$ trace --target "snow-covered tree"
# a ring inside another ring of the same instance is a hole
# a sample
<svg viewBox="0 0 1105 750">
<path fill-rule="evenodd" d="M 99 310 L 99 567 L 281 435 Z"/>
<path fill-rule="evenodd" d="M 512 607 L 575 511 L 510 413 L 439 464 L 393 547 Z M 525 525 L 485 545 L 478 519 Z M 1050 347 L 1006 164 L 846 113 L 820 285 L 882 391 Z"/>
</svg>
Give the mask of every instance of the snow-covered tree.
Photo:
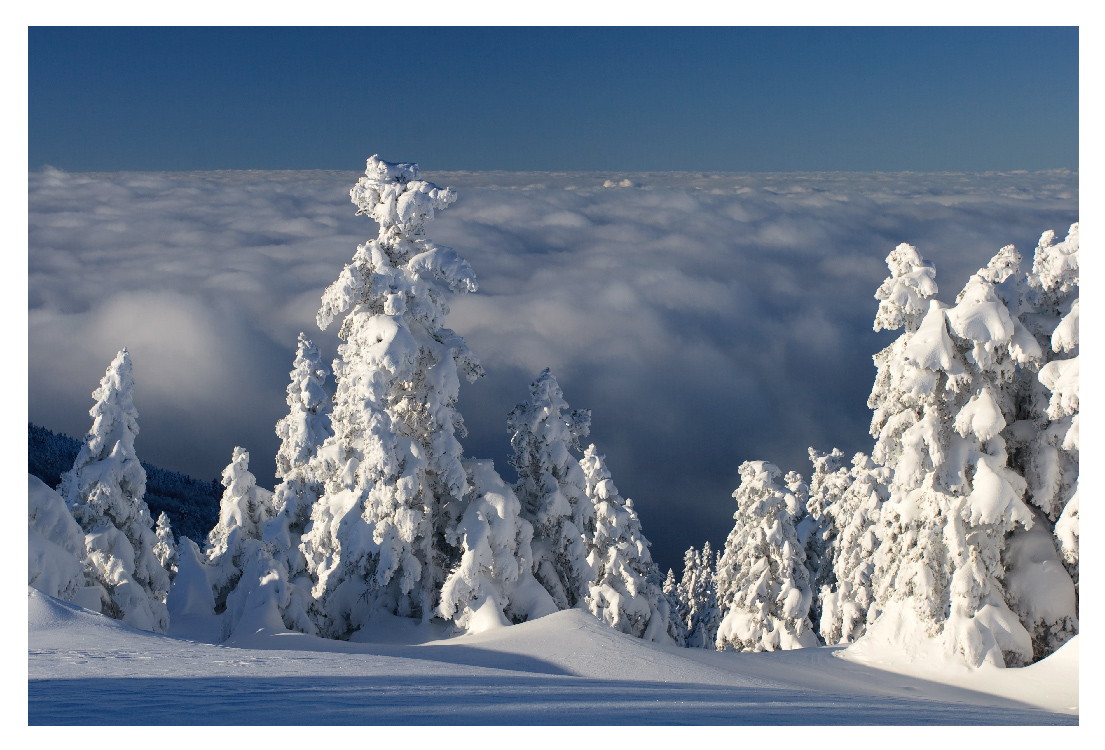
<svg viewBox="0 0 1105 750">
<path fill-rule="evenodd" d="M 834 528 L 833 536 L 831 585 L 821 588 L 821 611 L 818 622 L 821 636 L 827 644 L 852 643 L 864 633 L 867 623 L 875 619 L 879 611 L 874 605 L 872 577 L 874 570 L 873 555 L 878 543 L 875 532 L 880 520 L 881 508 L 888 496 L 889 470 L 874 463 L 868 456 L 861 452 L 853 456 L 851 469 L 837 469 L 848 473 L 848 486 L 837 500 L 824 509 Z"/>
<path fill-rule="evenodd" d="M 90 602 L 97 610 L 100 604 L 99 587 L 90 588 L 86 579 L 84 562 L 85 554 L 84 534 L 60 496 L 39 478 L 29 473 L 28 512 L 28 584 L 49 595 L 84 606 L 78 599 L 85 592 L 93 594 Z"/>
<path fill-rule="evenodd" d="M 216 613 L 223 613 L 223 638 L 229 637 L 238 625 L 251 592 L 275 567 L 271 556 L 261 541 L 264 524 L 273 516 L 272 493 L 256 485 L 256 479 L 248 469 L 249 453 L 240 447 L 234 447 L 230 464 L 224 469 L 221 480 L 225 489 L 221 500 L 219 521 L 209 534 L 205 553 L 207 560 L 207 577 L 212 589 Z"/>
<path fill-rule="evenodd" d="M 510 487 L 500 477 L 490 460 L 469 460 L 464 463 L 472 490 L 468 495 L 457 527 L 449 533 L 454 537 L 453 541 L 462 551 L 461 559 L 443 585 L 437 614 L 471 633 L 553 614 L 558 609 L 551 597 L 532 575 L 530 545 L 533 533 L 532 526 L 520 516 L 520 504 Z"/>
<path fill-rule="evenodd" d="M 128 351 L 124 347 L 113 360 L 93 394 L 96 403 L 90 411 L 94 421 L 72 469 L 62 476 L 59 491 L 85 535 L 85 563 L 89 578 L 100 587 L 100 612 L 140 629 L 163 632 L 169 624 L 165 601 L 170 585 L 169 575 L 154 552 L 157 542 L 149 509 L 144 500 L 146 474 L 135 453 L 134 441 L 138 433 L 137 412 L 133 403 L 133 371 Z"/>
<path fill-rule="evenodd" d="M 816 624 L 820 621 L 822 609 L 822 599 L 835 583 L 834 571 L 837 529 L 834 519 L 834 510 L 851 481 L 847 468 L 841 466 L 842 452 L 835 448 L 829 453 L 822 453 L 810 447 L 809 454 L 813 468 L 804 515 L 797 521 L 796 532 L 804 550 L 810 586 L 814 596 L 809 615 L 811 622 Z"/>
<path fill-rule="evenodd" d="M 661 583 L 661 589 L 667 599 L 668 605 L 669 627 L 669 635 L 677 646 L 686 646 L 687 631 L 686 626 L 686 607 L 679 594 L 679 581 L 676 577 L 673 570 L 669 568 L 666 576 Z M 657 579 L 659 576 L 659 570 L 657 570 Z"/>
<path fill-rule="evenodd" d="M 262 538 L 275 563 L 281 566 L 280 577 L 287 580 L 287 597 L 281 604 L 281 617 L 286 627 L 313 635 L 317 631 L 309 613 L 313 584 L 300 544 L 314 505 L 322 491 L 322 484 L 315 476 L 315 459 L 319 445 L 332 436 L 329 414 L 331 401 L 326 391 L 327 370 L 322 363 L 318 348 L 300 332 L 286 399 L 290 412 L 276 424 L 276 433 L 282 442 L 276 457 L 277 478 L 283 480 L 273 491 L 273 517 L 265 523 Z"/>
<path fill-rule="evenodd" d="M 649 550 L 650 543 L 643 534 L 639 518 L 630 499 L 623 499 L 613 483 L 603 455 L 598 453 L 593 444 L 587 448 L 580 464 L 586 479 L 586 492 L 595 507 L 595 525 L 587 562 L 594 573 L 594 580 L 590 584 L 586 602 L 591 613 L 622 632 L 651 641 L 661 640 L 678 632 L 670 627 L 672 605 L 665 595 Z"/>
<path fill-rule="evenodd" d="M 534 528 L 532 547 L 534 575 L 550 594 L 560 609 L 583 606 L 595 573 L 588 561 L 589 540 L 593 540 L 595 523 L 594 504 L 586 492 L 587 481 L 579 462 L 569 451 L 581 451 L 579 440 L 589 434 L 590 412 L 585 410 L 568 411 L 568 405 L 554 376 L 546 368 L 530 386 L 530 398 L 513 409 L 507 417 L 513 451 L 511 462 L 519 478 L 514 490 L 521 504 L 521 514 Z"/>
<path fill-rule="evenodd" d="M 170 574 L 170 578 L 173 577 L 178 551 L 167 513 L 163 512 L 159 516 L 155 528 L 155 533 L 157 541 L 154 548 L 154 553 L 160 563 Z"/>
<path fill-rule="evenodd" d="M 1074 223 L 1064 240 L 1057 243 L 1054 231 L 1044 232 L 1036 249 L 1023 297 L 1021 318 L 1040 343 L 1044 356 L 1038 374 L 1032 373 L 1024 378 L 1024 421 L 1015 426 L 1026 428 L 1017 434 L 1022 437 L 1024 470 L 1028 485 L 1028 499 L 1045 513 L 1054 526 L 1054 532 L 1066 565 L 1077 587 L 1078 581 L 1079 502 L 1078 495 L 1079 455 L 1079 404 L 1078 395 L 1079 351 L 1079 223 Z"/>
<path fill-rule="evenodd" d="M 881 302 L 874 329 L 906 327 L 902 337 L 874 358 L 880 370 L 869 403 L 874 410 L 875 459 L 894 471 L 890 495 L 880 512 L 879 548 L 874 555 L 877 605 L 881 610 L 879 637 L 894 640 L 918 632 L 940 639 L 946 651 L 973 665 L 1015 663 L 1032 658 L 1028 635 L 1003 600 L 1001 552 L 1005 539 L 1016 523 L 1031 525 L 1032 517 L 1022 500 L 1026 482 L 1009 467 L 1005 441 L 999 434 L 1014 414 L 1008 387 L 1016 368 L 1040 357 L 1035 341 L 1011 313 L 995 288 L 1016 273 L 1019 257 L 1009 245 L 968 281 L 952 309 L 931 298 L 923 318 L 917 323 L 917 301 L 910 296 L 889 294 L 901 269 L 900 246 L 886 259 L 892 274 L 876 295 Z"/>
<path fill-rule="evenodd" d="M 464 436 L 463 420 L 456 409 L 460 372 L 473 382 L 483 371 L 462 338 L 444 326 L 448 293 L 474 292 L 478 287 L 470 265 L 454 251 L 422 238 L 426 222 L 456 199 L 456 193 L 420 179 L 417 165 L 385 162 L 373 155 L 350 194 L 360 213 L 378 222 L 378 238 L 358 247 L 354 257 L 324 294 L 316 321 L 323 330 L 339 315 L 346 314 L 339 333 L 342 342 L 332 369 L 337 383 L 331 415 L 333 434 L 318 450 L 313 473 L 324 486 L 301 545 L 312 580 L 316 626 L 325 637 L 345 637 L 362 626 L 377 608 L 401 616 L 430 618 L 436 610 L 441 585 L 462 554 L 447 538 L 458 520 L 459 503 L 469 492 L 458 436 Z"/>
<path fill-rule="evenodd" d="M 809 584 L 803 551 L 795 530 L 795 516 L 806 501 L 804 484 L 796 473 L 790 471 L 785 478 L 775 465 L 762 461 L 744 462 L 740 467 L 741 483 L 733 495 L 737 502 L 734 527 L 727 539 L 716 573 L 718 603 L 723 615 L 716 637 L 716 648 L 757 651 L 793 649 L 818 645 L 808 616 L 813 597 Z"/>
<path fill-rule="evenodd" d="M 700 551 L 691 546 L 684 554 L 684 570 L 678 589 L 679 610 L 686 630 L 685 646 L 695 648 L 715 648 L 717 632 L 721 619 L 721 614 L 718 604 L 714 572 L 718 559 L 707 540 Z"/>
</svg>

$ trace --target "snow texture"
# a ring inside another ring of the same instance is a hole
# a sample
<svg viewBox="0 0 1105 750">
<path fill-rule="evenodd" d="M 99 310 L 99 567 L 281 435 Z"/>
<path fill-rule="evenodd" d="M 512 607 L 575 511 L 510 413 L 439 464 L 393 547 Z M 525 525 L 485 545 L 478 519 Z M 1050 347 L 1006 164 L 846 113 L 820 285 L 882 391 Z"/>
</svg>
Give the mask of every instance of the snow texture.
<svg viewBox="0 0 1105 750">
<path fill-rule="evenodd" d="M 295 633 L 259 635 L 241 646 L 214 646 L 194 637 L 185 640 L 144 633 L 28 588 L 29 632 L 28 723 L 32 725 L 133 724 L 136 716 L 149 725 L 618 725 L 946 725 L 1077 724 L 1078 676 L 1077 639 L 1046 660 L 1023 670 L 1004 670 L 1000 683 L 987 673 L 909 676 L 850 660 L 834 658 L 835 649 L 805 649 L 769 655 L 668 648 L 619 633 L 581 610 L 563 611 L 519 625 L 448 639 L 408 620 L 381 627 L 374 642 L 338 642 Z"/>
</svg>

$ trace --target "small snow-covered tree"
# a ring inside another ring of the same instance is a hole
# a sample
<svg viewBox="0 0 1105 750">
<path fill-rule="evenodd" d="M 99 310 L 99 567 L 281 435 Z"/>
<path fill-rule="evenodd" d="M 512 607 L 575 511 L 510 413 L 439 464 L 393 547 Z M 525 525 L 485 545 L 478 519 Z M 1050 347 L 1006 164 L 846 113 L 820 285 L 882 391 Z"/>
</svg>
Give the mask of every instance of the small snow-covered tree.
<svg viewBox="0 0 1105 750">
<path fill-rule="evenodd" d="M 154 553 L 160 563 L 169 573 L 171 579 L 175 571 L 176 560 L 178 552 L 168 516 L 164 511 L 158 517 L 155 529 L 155 533 L 157 541 L 154 548 Z"/>
<path fill-rule="evenodd" d="M 137 412 L 133 403 L 133 373 L 129 352 L 124 347 L 112 361 L 93 396 L 96 402 L 90 412 L 94 422 L 71 470 L 63 475 L 58 490 L 85 534 L 85 562 L 89 578 L 100 587 L 100 612 L 140 629 L 163 632 L 169 624 L 165 601 L 170 585 L 169 575 L 155 554 L 157 539 L 153 529 L 154 523 L 144 499 L 146 475 L 135 453 L 134 441 L 138 433 Z"/>
<path fill-rule="evenodd" d="M 474 292 L 478 287 L 470 265 L 450 248 L 438 246 L 422 237 L 426 223 L 456 199 L 456 192 L 419 179 L 418 165 L 386 162 L 374 156 L 367 161 L 365 174 L 350 191 L 351 200 L 380 226 L 377 238 L 358 247 L 354 257 L 324 294 L 316 322 L 325 330 L 338 315 L 345 315 L 338 335 L 342 340 L 332 369 L 337 383 L 330 420 L 334 433 L 318 450 L 313 473 L 323 486 L 301 545 L 312 581 L 315 623 L 322 635 L 342 638 L 358 630 L 377 608 L 401 616 L 430 618 L 436 611 L 441 585 L 462 554 L 450 541 L 460 503 L 469 491 L 458 436 L 464 436 L 463 420 L 456 409 L 460 373 L 473 382 L 483 371 L 462 338 L 444 326 L 448 293 Z"/>
<path fill-rule="evenodd" d="M 714 571 L 718 560 L 707 540 L 700 551 L 691 546 L 684 554 L 684 569 L 682 578 L 678 586 L 678 596 L 680 610 L 686 631 L 685 646 L 695 648 L 715 648 L 717 630 L 721 620 L 721 614 L 718 605 Z"/>
<path fill-rule="evenodd" d="M 457 527 L 449 533 L 455 537 L 454 542 L 462 551 L 461 559 L 443 585 L 437 614 L 471 633 L 543 616 L 558 611 L 554 601 L 530 572 L 532 526 L 520 516 L 520 504 L 511 489 L 500 477 L 490 460 L 470 460 L 465 462 L 471 488 Z"/>
<path fill-rule="evenodd" d="M 757 651 L 793 649 L 818 645 L 808 615 L 812 600 L 803 550 L 796 535 L 794 518 L 805 501 L 802 478 L 792 471 L 785 478 L 775 465 L 762 461 L 744 462 L 740 468 L 741 484 L 734 493 L 738 507 L 734 516 L 735 522 L 718 565 L 716 576 L 718 602 L 723 614 L 716 640 L 716 648 Z"/>
<path fill-rule="evenodd" d="M 223 638 L 229 637 L 238 625 L 252 591 L 275 567 L 270 554 L 261 541 L 264 524 L 273 516 L 272 493 L 256 485 L 256 479 L 248 469 L 249 453 L 241 447 L 234 447 L 230 464 L 224 469 L 221 480 L 225 489 L 221 500 L 219 521 L 209 534 L 205 552 L 208 568 L 207 577 L 212 589 L 215 605 L 215 613 L 223 613 Z"/>
<path fill-rule="evenodd" d="M 820 622 L 822 607 L 822 600 L 835 584 L 834 570 L 837 530 L 834 520 L 834 509 L 851 482 L 847 468 L 841 466 L 842 452 L 835 448 L 829 453 L 822 453 L 810 447 L 809 454 L 813 468 L 804 515 L 796 524 L 796 532 L 804 550 L 811 589 L 815 593 L 809 615 L 812 623 Z"/>
<path fill-rule="evenodd" d="M 568 405 L 554 376 L 546 368 L 530 386 L 530 398 L 513 409 L 507 417 L 513 451 L 511 462 L 519 478 L 514 490 L 521 504 L 521 515 L 532 524 L 534 531 L 532 546 L 534 575 L 550 594 L 560 609 L 582 606 L 589 592 L 589 585 L 594 579 L 594 572 L 588 560 L 589 541 L 594 537 L 595 515 L 594 504 L 586 492 L 587 480 L 578 460 L 569 452 L 582 450 L 578 441 L 589 434 L 590 412 L 586 410 L 567 411 Z"/>
<path fill-rule="evenodd" d="M 594 571 L 594 580 L 590 583 L 586 603 L 592 614 L 620 631 L 648 640 L 657 641 L 670 634 L 671 605 L 664 593 L 649 550 L 650 543 L 645 537 L 631 500 L 622 498 L 612 480 L 603 455 L 598 453 L 593 444 L 587 448 L 580 464 L 586 479 L 586 492 L 595 507 L 595 525 L 588 558 L 589 567 Z"/>
<path fill-rule="evenodd" d="M 842 468 L 837 471 L 847 471 L 849 482 L 846 489 L 835 502 L 826 506 L 825 511 L 833 526 L 833 540 L 831 585 L 821 589 L 821 611 L 818 623 L 821 636 L 829 645 L 855 642 L 864 632 L 867 624 L 878 616 L 878 610 L 874 605 L 873 578 L 874 568 L 872 557 L 878 544 L 875 532 L 880 520 L 880 510 L 888 496 L 889 470 L 876 464 L 864 453 L 856 453 L 850 470 Z"/>
<path fill-rule="evenodd" d="M 275 563 L 281 567 L 278 577 L 287 580 L 287 598 L 281 604 L 281 618 L 286 627 L 313 635 L 317 631 L 309 613 L 313 584 L 300 544 L 314 505 L 322 491 L 322 485 L 315 475 L 317 449 L 324 441 L 332 436 L 329 417 L 330 399 L 326 391 L 327 368 L 322 364 L 318 348 L 300 332 L 286 399 L 290 412 L 276 424 L 276 434 L 282 441 L 276 457 L 277 478 L 283 480 L 273 491 L 273 516 L 264 524 L 262 538 Z"/>
<path fill-rule="evenodd" d="M 685 602 L 680 598 L 679 582 L 673 571 L 670 567 L 661 585 L 661 589 L 668 600 L 669 634 L 676 645 L 683 647 L 687 645 L 687 608 Z"/>
<path fill-rule="evenodd" d="M 895 639 L 916 631 L 941 640 L 945 649 L 973 666 L 985 662 L 1002 665 L 1032 658 L 1028 636 L 1004 601 L 1000 555 L 1005 536 L 1015 523 L 1032 524 L 1031 516 L 1022 500 L 1025 481 L 1009 467 L 1006 445 L 1000 434 L 1014 408 L 1006 386 L 1017 367 L 1040 356 L 1035 341 L 1010 313 L 995 287 L 1015 273 L 1020 259 L 1011 246 L 1002 249 L 964 288 L 952 309 L 933 299 L 920 322 L 893 307 L 893 297 L 880 294 L 894 279 L 897 249 L 887 260 L 892 276 L 876 296 L 882 300 L 874 328 L 905 326 L 905 334 L 875 358 L 880 370 L 869 403 L 876 410 L 872 423 L 876 460 L 894 470 L 890 496 L 881 509 L 875 567 L 877 605 L 883 612 L 879 637 Z"/>
</svg>

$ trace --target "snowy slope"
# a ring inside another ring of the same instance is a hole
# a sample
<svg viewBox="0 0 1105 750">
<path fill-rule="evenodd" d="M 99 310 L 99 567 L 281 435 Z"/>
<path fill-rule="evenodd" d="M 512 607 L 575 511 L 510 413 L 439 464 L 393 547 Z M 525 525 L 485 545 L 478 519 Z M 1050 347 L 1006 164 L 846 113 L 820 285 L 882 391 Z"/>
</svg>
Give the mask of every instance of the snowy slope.
<svg viewBox="0 0 1105 750">
<path fill-rule="evenodd" d="M 771 654 L 741 654 L 658 647 L 618 633 L 582 611 L 566 611 L 520 625 L 454 638 L 441 638 L 440 630 L 403 623 L 380 627 L 383 643 L 334 642 L 296 634 L 260 634 L 231 648 L 143 632 L 29 589 L 29 724 L 581 724 L 1076 724 L 1078 716 L 1033 709 L 1011 697 L 974 692 L 837 658 L 837 649 L 822 648 Z M 1077 684 L 1076 661 L 1065 650 L 1057 668 Z"/>
</svg>

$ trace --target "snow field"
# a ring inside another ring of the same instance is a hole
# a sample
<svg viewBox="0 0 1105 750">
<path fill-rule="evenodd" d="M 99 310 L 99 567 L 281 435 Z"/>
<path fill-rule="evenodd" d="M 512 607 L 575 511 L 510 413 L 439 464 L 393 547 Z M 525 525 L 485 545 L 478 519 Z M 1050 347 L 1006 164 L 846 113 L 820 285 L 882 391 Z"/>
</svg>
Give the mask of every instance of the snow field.
<svg viewBox="0 0 1105 750">
<path fill-rule="evenodd" d="M 375 628 L 385 642 L 352 643 L 296 634 L 259 634 L 233 648 L 140 631 L 29 588 L 29 725 L 107 724 L 300 725 L 405 724 L 547 724 L 552 725 L 767 724 L 1074 724 L 1077 716 L 1031 708 L 1008 695 L 990 695 L 835 658 L 835 648 L 818 648 L 768 654 L 751 654 L 662 647 L 619 633 L 582 610 L 568 610 L 516 626 L 443 640 L 431 628 L 396 622 Z M 1067 658 L 1053 668 L 1050 659 L 1038 665 L 1040 672 L 1055 669 L 1069 684 L 1074 660 Z"/>
</svg>

